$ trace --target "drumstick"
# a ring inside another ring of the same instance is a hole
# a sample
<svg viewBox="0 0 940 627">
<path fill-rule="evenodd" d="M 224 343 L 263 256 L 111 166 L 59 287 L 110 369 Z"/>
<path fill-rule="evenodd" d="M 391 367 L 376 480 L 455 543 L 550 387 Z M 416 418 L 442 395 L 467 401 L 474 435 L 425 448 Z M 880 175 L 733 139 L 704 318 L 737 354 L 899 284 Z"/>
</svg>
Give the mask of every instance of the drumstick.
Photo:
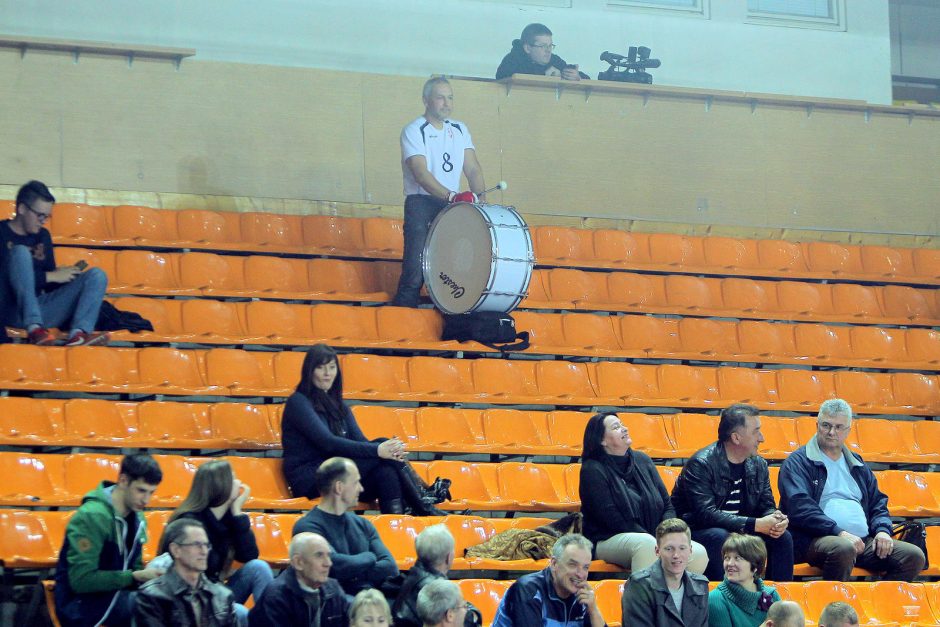
<svg viewBox="0 0 940 627">
<path fill-rule="evenodd" d="M 480 196 L 486 195 L 489 192 L 496 190 L 504 190 L 508 188 L 508 184 L 504 181 L 500 181 L 497 185 L 491 188 L 485 190 L 477 195 Z"/>
</svg>

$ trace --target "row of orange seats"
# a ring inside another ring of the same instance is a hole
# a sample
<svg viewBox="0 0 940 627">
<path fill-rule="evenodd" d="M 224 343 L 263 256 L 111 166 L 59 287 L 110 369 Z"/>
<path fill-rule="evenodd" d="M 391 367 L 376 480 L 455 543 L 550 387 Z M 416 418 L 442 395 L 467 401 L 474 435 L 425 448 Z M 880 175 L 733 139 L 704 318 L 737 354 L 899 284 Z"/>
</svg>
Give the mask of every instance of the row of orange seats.
<svg viewBox="0 0 940 627">
<path fill-rule="evenodd" d="M 17 446 L 127 447 L 206 450 L 223 449 L 263 450 L 281 448 L 281 404 L 197 403 L 163 401 L 113 401 L 97 399 L 39 399 L 27 397 L 0 397 L 0 445 Z M 353 411 L 367 438 L 399 436 L 413 452 L 529 456 L 533 455 L 580 456 L 584 429 L 591 412 L 570 411 L 527 411 L 511 409 L 457 409 L 449 407 L 408 408 L 379 405 L 355 405 Z M 854 421 L 846 445 L 870 462 L 932 464 L 940 463 L 940 422 L 925 420 L 910 421 L 867 418 Z M 636 448 L 658 459 L 683 459 L 716 439 L 718 417 L 704 414 L 645 414 L 620 412 L 619 416 L 630 431 Z M 815 434 L 815 418 L 808 416 L 798 418 L 762 416 L 762 429 L 765 439 L 759 453 L 767 459 L 783 459 Z"/>
<path fill-rule="evenodd" d="M 850 327 L 832 325 L 774 323 L 762 321 L 726 321 L 688 317 L 680 319 L 631 315 L 590 315 L 582 313 L 553 314 L 522 311 L 514 313 L 517 329 L 530 332 L 531 347 L 527 352 L 561 355 L 852 366 L 856 367 L 940 370 L 940 332 L 930 328 L 900 329 L 858 325 Z M 388 307 L 363 307 L 337 304 L 299 305 L 273 301 L 230 302 L 207 299 L 184 300 L 134 297 L 111 299 L 121 309 L 137 312 L 152 322 L 155 332 L 112 334 L 115 340 L 152 343 L 259 344 L 311 345 L 320 342 L 342 347 L 414 350 L 467 350 L 495 352 L 482 345 L 440 340 L 444 321 L 437 310 Z"/>
<path fill-rule="evenodd" d="M 530 361 L 495 359 L 450 359 L 435 357 L 392 357 L 350 354 L 340 356 L 346 396 L 351 399 L 424 402 L 606 406 L 721 407 L 734 402 L 748 402 L 762 409 L 805 412 L 814 410 L 825 398 L 846 398 L 860 414 L 937 415 L 940 411 L 940 382 L 936 375 L 909 372 L 873 373 L 858 371 L 821 372 L 799 369 L 767 369 L 670 365 L 639 365 L 623 362 L 577 363 L 565 361 Z M 166 347 L 126 348 L 104 347 L 40 347 L 23 344 L 0 345 L 0 385 L 9 389 L 140 394 L 258 396 L 287 397 L 297 385 L 304 352 L 265 352 L 223 348 L 186 350 Z"/>
<path fill-rule="evenodd" d="M 522 304 L 523 308 L 637 312 L 763 319 L 771 319 L 862 324 L 935 325 L 940 321 L 940 304 L 936 289 L 921 289 L 900 285 L 868 286 L 849 283 L 828 284 L 794 281 L 755 280 L 746 278 L 706 278 L 684 275 L 654 275 L 625 272 L 593 272 L 569 269 L 538 270 L 533 274 L 528 297 Z"/>
<path fill-rule="evenodd" d="M 578 511 L 580 507 L 579 482 L 580 464 L 543 464 L 524 462 L 483 463 L 441 460 L 430 462 L 413 462 L 416 469 L 425 479 L 439 476 L 451 478 L 453 499 L 440 505 L 441 509 L 456 510 L 467 508 L 477 511 L 528 511 L 539 512 Z M 0 506 L 78 506 L 83 495 L 96 486 L 101 479 L 117 476 L 120 456 L 88 453 L 63 454 L 40 454 L 0 452 Z M 876 472 L 880 488 L 889 498 L 889 511 L 892 516 L 940 516 L 940 473 L 886 470 Z M 245 507 L 252 509 L 304 510 L 311 506 L 309 499 L 292 497 L 283 478 L 280 458 L 229 456 L 234 472 L 252 486 L 252 494 Z M 152 503 L 153 507 L 176 507 L 189 490 L 196 467 L 213 457 L 191 457 L 179 455 L 155 455 L 164 473 L 164 479 Z M 681 469 L 673 466 L 657 466 L 659 473 L 670 492 Z M 775 494 L 779 467 L 771 467 L 771 481 Z"/>
<path fill-rule="evenodd" d="M 798 243 L 785 241 L 721 237 L 704 237 L 662 233 L 637 233 L 606 229 L 584 229 L 556 226 L 531 227 L 536 256 L 540 265 L 653 270 L 657 271 L 852 280 L 930 284 L 940 283 L 940 250 L 817 242 Z M 127 205 L 113 207 L 58 203 L 50 227 L 56 243 L 103 246 L 132 246 L 320 254 L 400 259 L 402 252 L 402 221 L 383 218 L 348 218 L 329 216 L 297 216 L 257 212 L 240 213 L 198 210 L 163 210 Z M 0 212 L 12 211 L 12 201 L 0 204 Z"/>
<path fill-rule="evenodd" d="M 826 284 L 809 282 L 757 280 L 742 278 L 704 278 L 682 275 L 652 275 L 623 272 L 592 272 L 568 269 L 535 270 L 522 309 L 574 309 L 655 313 L 866 324 L 940 325 L 940 305 L 936 289 L 920 289 L 902 285 L 868 286 L 848 283 Z M 57 262 L 69 265 L 81 260 L 101 269 L 109 276 L 109 293 L 156 296 L 204 296 L 300 300 L 389 301 L 395 291 L 400 273 L 400 263 L 327 259 L 302 259 L 258 255 L 240 256 L 205 253 L 174 253 L 132 250 L 58 249 Z"/>
</svg>

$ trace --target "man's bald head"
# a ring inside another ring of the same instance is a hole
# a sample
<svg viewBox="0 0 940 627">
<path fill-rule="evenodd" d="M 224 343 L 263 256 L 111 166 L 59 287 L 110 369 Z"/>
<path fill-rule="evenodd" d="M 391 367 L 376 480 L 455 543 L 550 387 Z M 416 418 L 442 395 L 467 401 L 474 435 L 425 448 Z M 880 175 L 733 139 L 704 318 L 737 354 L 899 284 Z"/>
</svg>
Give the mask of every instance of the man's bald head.
<svg viewBox="0 0 940 627">
<path fill-rule="evenodd" d="M 793 601 L 784 601 L 780 600 L 772 604 L 768 611 L 765 622 L 760 627 L 805 627 L 805 619 L 803 611 L 800 605 Z"/>
</svg>

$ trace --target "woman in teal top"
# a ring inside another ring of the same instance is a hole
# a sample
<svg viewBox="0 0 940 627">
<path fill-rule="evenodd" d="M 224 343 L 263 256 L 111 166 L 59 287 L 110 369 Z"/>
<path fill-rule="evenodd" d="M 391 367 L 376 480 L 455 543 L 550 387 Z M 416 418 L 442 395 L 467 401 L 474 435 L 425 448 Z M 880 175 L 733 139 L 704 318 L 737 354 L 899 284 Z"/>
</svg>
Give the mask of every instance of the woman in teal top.
<svg viewBox="0 0 940 627">
<path fill-rule="evenodd" d="M 738 534 L 734 533 L 729 536 L 722 548 L 723 563 L 725 574 L 724 580 L 708 595 L 708 617 L 709 627 L 758 627 L 765 619 L 767 611 L 773 602 L 781 599 L 774 587 L 765 586 L 761 577 L 767 562 L 767 552 L 763 540 L 756 536 Z"/>
</svg>

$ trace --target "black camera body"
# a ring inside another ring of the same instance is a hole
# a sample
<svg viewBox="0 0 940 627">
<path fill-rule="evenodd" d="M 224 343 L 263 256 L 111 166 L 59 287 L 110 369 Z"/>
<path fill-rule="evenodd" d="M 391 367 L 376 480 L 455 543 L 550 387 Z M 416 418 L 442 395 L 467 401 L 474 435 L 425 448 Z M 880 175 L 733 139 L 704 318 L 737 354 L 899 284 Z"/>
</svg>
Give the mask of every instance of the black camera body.
<svg viewBox="0 0 940 627">
<path fill-rule="evenodd" d="M 660 59 L 650 59 L 649 56 L 651 52 L 650 48 L 643 46 L 631 46 L 627 55 L 622 55 L 606 51 L 600 55 L 600 60 L 607 62 L 611 66 L 598 74 L 598 80 L 605 80 L 648 84 L 652 84 L 653 78 L 651 74 L 645 71 L 647 69 L 660 67 L 661 63 Z"/>
</svg>

